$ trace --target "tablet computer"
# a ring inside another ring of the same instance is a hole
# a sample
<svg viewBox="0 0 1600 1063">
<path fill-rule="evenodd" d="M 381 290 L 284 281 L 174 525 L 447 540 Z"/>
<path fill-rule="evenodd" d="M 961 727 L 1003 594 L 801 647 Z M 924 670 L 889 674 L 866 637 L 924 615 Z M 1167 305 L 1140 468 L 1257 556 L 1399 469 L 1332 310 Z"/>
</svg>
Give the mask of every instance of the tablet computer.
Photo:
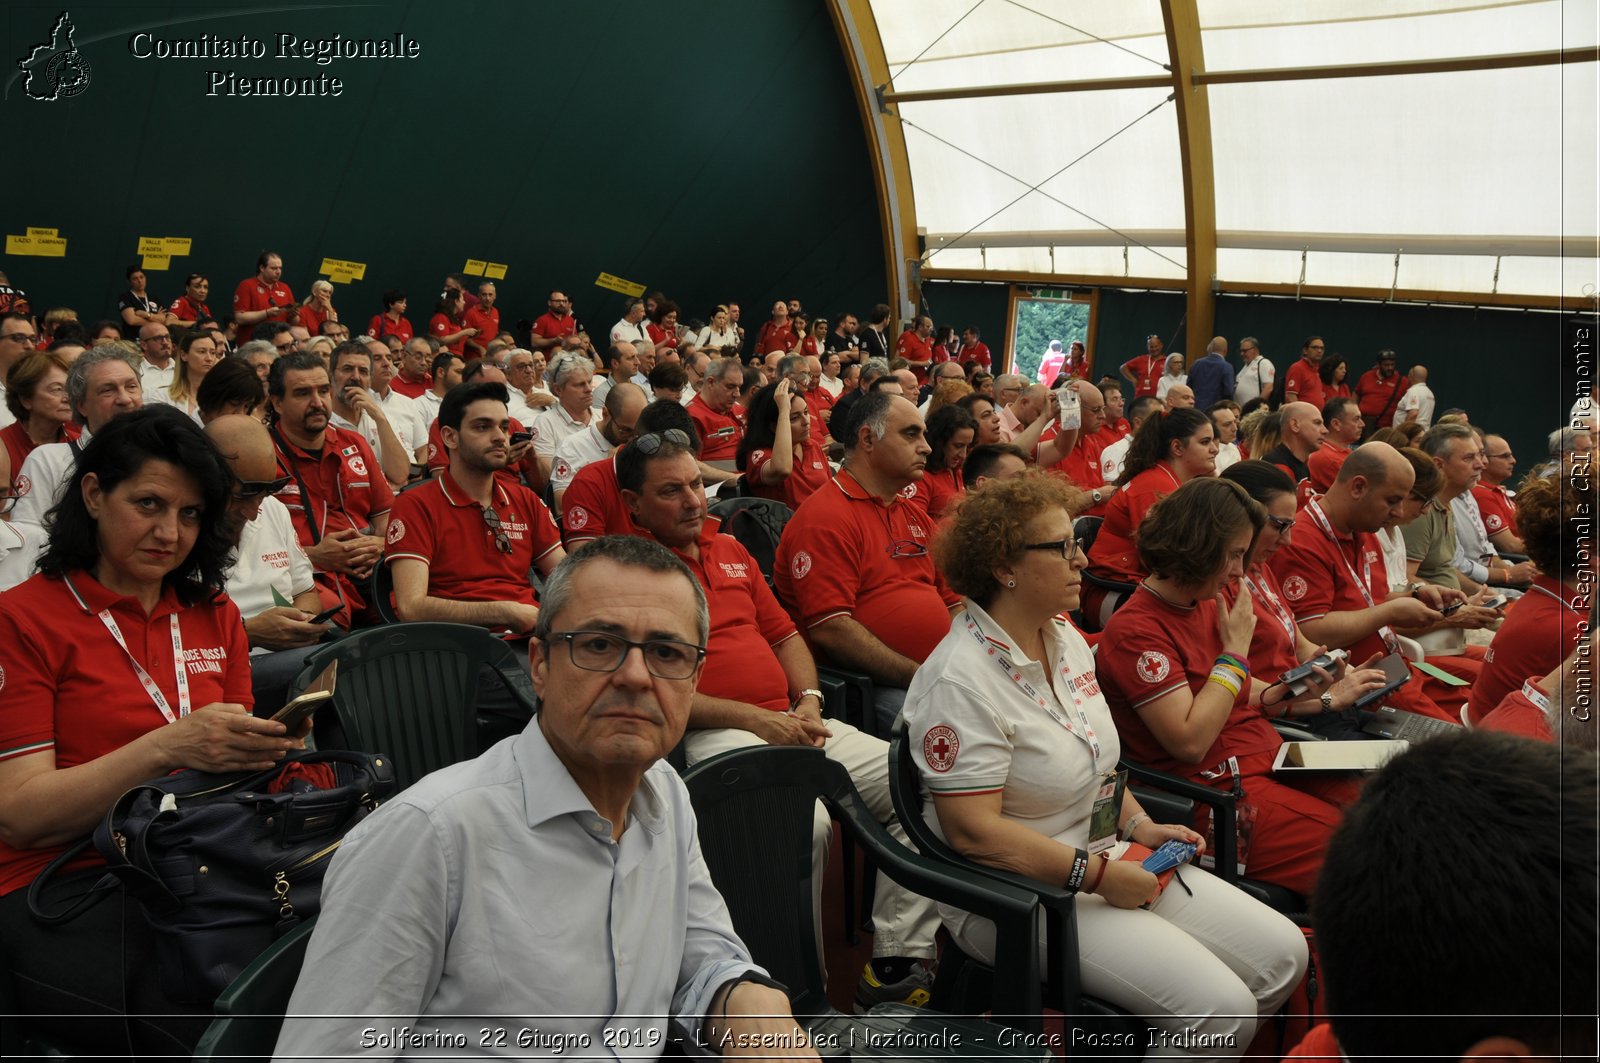
<svg viewBox="0 0 1600 1063">
<path fill-rule="evenodd" d="M 1273 765 L 1273 772 L 1286 774 L 1339 771 L 1347 772 L 1356 771 L 1368 772 L 1378 770 L 1391 758 L 1409 747 L 1409 743 L 1403 740 L 1341 741 L 1285 742 L 1279 747 Z"/>
</svg>

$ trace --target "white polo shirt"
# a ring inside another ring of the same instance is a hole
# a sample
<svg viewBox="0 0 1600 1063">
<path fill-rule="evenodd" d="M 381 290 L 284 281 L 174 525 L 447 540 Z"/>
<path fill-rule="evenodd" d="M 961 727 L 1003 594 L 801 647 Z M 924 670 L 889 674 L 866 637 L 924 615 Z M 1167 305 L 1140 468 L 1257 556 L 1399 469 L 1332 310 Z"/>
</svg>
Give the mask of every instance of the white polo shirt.
<svg viewBox="0 0 1600 1063">
<path fill-rule="evenodd" d="M 375 391 L 369 392 L 384 411 L 399 439 L 413 458 L 418 451 L 426 447 L 430 422 L 424 422 L 417 401 L 391 388 L 387 396 L 381 396 Z"/>
<path fill-rule="evenodd" d="M 1096 675 L 1094 655 L 1081 636 L 1059 618 L 1047 631 L 1046 662 L 1031 661 L 1009 644 L 1009 635 L 975 603 L 967 601 L 967 614 L 953 618 L 950 631 L 919 668 L 907 692 L 904 708 L 913 757 L 929 795 L 923 811 L 931 827 L 942 835 L 930 794 L 963 795 L 1001 792 L 1002 816 L 1070 846 L 1083 847 L 1089 842 L 1090 814 L 1105 772 L 1115 771 L 1120 753 L 1120 739 Z M 999 658 L 1008 658 L 1034 694 L 1012 679 Z M 1050 683 L 1044 668 L 1052 667 L 1056 682 Z"/>
<path fill-rule="evenodd" d="M 529 427 L 534 433 L 533 443 L 536 454 L 553 462 L 557 446 L 565 439 L 583 432 L 589 427 L 594 415 L 591 408 L 589 421 L 581 421 L 573 418 L 559 402 L 539 413 Z"/>
<path fill-rule="evenodd" d="M 157 367 L 142 357 L 137 361 L 137 369 L 145 404 L 152 402 L 152 395 L 158 391 L 164 396 L 175 378 L 177 359 L 171 359 L 166 367 Z"/>
<path fill-rule="evenodd" d="M 251 619 L 280 604 L 279 598 L 290 602 L 313 587 L 313 568 L 298 541 L 288 509 L 276 497 L 266 497 L 256 518 L 245 523 L 237 551 L 237 560 L 227 573 L 224 590 L 240 611 L 242 619 Z M 254 647 L 251 654 L 268 652 L 264 647 Z"/>
<path fill-rule="evenodd" d="M 1242 406 L 1260 396 L 1263 389 L 1272 385 L 1275 380 L 1275 365 L 1259 353 L 1256 358 L 1239 369 L 1236 376 L 1233 399 Z"/>
<path fill-rule="evenodd" d="M 1100 460 L 1103 483 L 1112 485 L 1122 473 L 1132 437 L 1130 435 L 1109 445 L 1102 451 Z"/>
<path fill-rule="evenodd" d="M 561 441 L 555 448 L 551 474 L 552 490 L 563 491 L 570 487 L 578 472 L 588 465 L 606 458 L 611 454 L 612 446 L 596 426 L 590 425 L 586 430 L 569 436 Z"/>
</svg>

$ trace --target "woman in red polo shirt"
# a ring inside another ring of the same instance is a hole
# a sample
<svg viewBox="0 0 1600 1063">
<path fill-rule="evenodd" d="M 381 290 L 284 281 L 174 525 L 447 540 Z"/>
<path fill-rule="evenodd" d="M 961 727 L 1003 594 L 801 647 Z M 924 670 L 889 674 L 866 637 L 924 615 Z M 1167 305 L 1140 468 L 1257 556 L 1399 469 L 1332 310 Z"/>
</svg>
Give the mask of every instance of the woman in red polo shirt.
<svg viewBox="0 0 1600 1063">
<path fill-rule="evenodd" d="M 1572 517 L 1588 512 L 1593 503 L 1593 481 L 1584 473 L 1565 477 L 1529 478 L 1515 497 L 1516 517 L 1529 556 L 1539 571 L 1532 585 L 1510 610 L 1487 651 L 1484 667 L 1473 686 L 1467 710 L 1474 725 L 1527 680 L 1552 672 L 1582 638 L 1589 608 L 1587 602 L 1600 569 L 1600 563 L 1587 535 L 1577 532 Z"/>
<path fill-rule="evenodd" d="M 19 358 L 6 376 L 6 406 L 17 421 L 0 431 L 0 483 L 12 488 L 26 458 L 37 446 L 76 439 L 80 431 L 73 421 L 66 386 L 69 363 L 57 353 L 38 352 Z"/>
<path fill-rule="evenodd" d="M 735 456 L 736 467 L 741 471 L 750 494 L 779 501 L 794 509 L 831 478 L 832 472 L 822 445 L 811 437 L 809 408 L 802 397 L 792 394 L 790 380 L 784 379 L 755 391 L 747 411 L 745 432 Z"/>
<path fill-rule="evenodd" d="M 676 350 L 680 342 L 679 329 L 679 307 L 669 300 L 658 304 L 646 325 L 647 333 L 656 349 L 658 355 L 667 350 Z"/>
<path fill-rule="evenodd" d="M 1324 402 L 1336 397 L 1345 398 L 1353 397 L 1348 378 L 1348 363 L 1344 356 L 1335 354 L 1325 359 L 1318 369 L 1318 374 L 1323 384 Z"/>
<path fill-rule="evenodd" d="M 321 334 L 321 325 L 326 321 L 339 322 L 339 316 L 331 302 L 334 290 L 333 285 L 330 281 L 320 278 L 312 283 L 310 293 L 301 305 L 299 312 L 299 324 L 315 337 Z"/>
<path fill-rule="evenodd" d="M 1336 683 L 1323 671 L 1298 699 L 1272 676 L 1253 678 L 1248 656 L 1257 621 L 1247 585 L 1230 606 L 1222 594 L 1225 585 L 1243 578 L 1245 560 L 1266 519 L 1263 509 L 1237 484 L 1211 476 L 1187 482 L 1152 510 L 1140 526 L 1137 548 L 1149 574 L 1107 625 L 1099 645 L 1097 672 L 1130 760 L 1224 790 L 1242 789 L 1238 859 L 1246 874 L 1309 895 L 1313 890 L 1327 839 L 1359 791 L 1359 782 L 1341 777 L 1285 784 L 1272 775 L 1271 764 L 1282 741 L 1268 716 L 1310 716 L 1322 711 L 1324 689 L 1340 708 L 1383 683 L 1381 671 L 1354 670 Z"/>
<path fill-rule="evenodd" d="M 946 405 L 929 414 L 926 431 L 931 452 L 927 460 L 921 483 L 927 494 L 929 515 L 937 520 L 966 493 L 962 472 L 967 455 L 977 433 L 977 423 L 969 412 L 957 405 Z"/>
<path fill-rule="evenodd" d="M 239 485 L 200 427 L 167 406 L 152 406 L 115 418 L 86 445 L 59 507 L 37 574 L 0 598 L 0 659 L 5 708 L 0 721 L 0 947 L 15 972 L 16 1003 L 45 1036 L 76 1055 L 108 1056 L 137 1055 L 189 1055 L 212 1010 L 167 1000 L 153 962 L 158 945 L 141 914 L 120 891 L 63 926 L 42 926 L 29 916 L 27 887 L 64 847 L 94 829 L 123 791 L 182 767 L 217 772 L 265 770 L 300 743 L 280 723 L 253 717 L 249 649 L 238 609 L 222 593 L 230 546 L 223 526 Z M 104 873 L 92 851 L 44 890 L 44 910 L 55 911 Z"/>
<path fill-rule="evenodd" d="M 1279 466 L 1259 460 L 1247 460 L 1229 467 L 1220 476 L 1240 485 L 1262 508 L 1266 518 L 1248 557 L 1241 580 L 1226 585 L 1221 594 L 1230 605 L 1237 600 L 1241 587 L 1248 587 L 1256 621 L 1248 656 L 1252 674 L 1270 680 L 1327 650 L 1311 642 L 1301 633 L 1285 600 L 1278 579 L 1265 563 L 1290 539 L 1297 511 L 1295 485 Z M 1295 724 L 1331 739 L 1366 739 L 1347 702 L 1355 700 L 1340 695 L 1330 711 L 1295 719 Z M 1366 669 L 1377 666 L 1381 653 L 1362 663 Z"/>
<path fill-rule="evenodd" d="M 464 325 L 463 320 L 465 309 L 465 293 L 460 289 L 453 288 L 444 291 L 436 305 L 436 310 L 429 322 L 429 333 L 455 355 L 465 358 L 465 344 L 467 339 L 477 335 L 477 330 Z"/>
<path fill-rule="evenodd" d="M 1146 575 L 1134 544 L 1134 532 L 1154 504 L 1193 478 L 1214 476 L 1218 446 L 1210 419 L 1205 414 L 1191 408 L 1180 408 L 1164 413 L 1153 413 L 1142 422 L 1130 445 L 1122 474 L 1116 482 L 1116 491 L 1106 505 L 1105 516 L 1088 555 L 1090 573 L 1104 579 L 1133 583 Z M 1099 616 L 1102 626 L 1109 618 L 1106 593 L 1092 587 L 1084 594 L 1086 615 Z"/>
<path fill-rule="evenodd" d="M 406 292 L 396 289 L 390 289 L 383 294 L 384 312 L 373 316 L 366 330 L 371 337 L 387 341 L 390 336 L 400 336 L 401 347 L 413 337 L 413 327 L 405 315 L 408 303 Z"/>
</svg>

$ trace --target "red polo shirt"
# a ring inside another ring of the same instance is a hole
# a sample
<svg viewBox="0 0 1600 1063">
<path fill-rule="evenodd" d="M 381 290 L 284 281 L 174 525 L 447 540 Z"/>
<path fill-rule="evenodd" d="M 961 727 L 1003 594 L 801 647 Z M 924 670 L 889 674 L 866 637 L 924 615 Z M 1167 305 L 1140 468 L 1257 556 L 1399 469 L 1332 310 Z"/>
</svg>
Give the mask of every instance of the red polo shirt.
<svg viewBox="0 0 1600 1063">
<path fill-rule="evenodd" d="M 1565 587 L 1561 582 L 1540 573 L 1526 593 L 1513 604 L 1487 650 L 1481 672 L 1471 687 L 1468 709 L 1470 719 L 1475 723 L 1496 707 L 1507 695 L 1518 689 L 1529 676 L 1542 677 L 1557 668 L 1583 636 L 1588 613 L 1586 594 L 1576 587 Z"/>
<path fill-rule="evenodd" d="M 760 478 L 761 471 L 772 458 L 772 450 L 760 449 L 750 452 L 745 478 L 749 494 L 782 502 L 793 510 L 827 483 L 832 473 L 823 447 L 812 438 L 801 444 L 802 452 L 795 459 L 790 475 L 775 485 L 763 483 Z"/>
<path fill-rule="evenodd" d="M 119 596 L 85 572 L 74 572 L 65 580 L 35 575 L 0 597 L 0 658 L 4 711 L 0 713 L 0 761 L 52 751 L 57 770 L 81 765 L 112 752 L 168 722 L 137 679 L 133 666 L 96 614 L 107 610 L 132 655 L 159 689 L 175 715 L 181 712 L 170 617 L 177 615 L 192 711 L 220 701 L 253 706 L 248 643 L 238 610 L 227 597 L 186 607 L 167 589 L 148 616 L 136 599 Z M 27 885 L 61 850 L 62 846 L 17 850 L 0 841 L 0 895 Z M 93 866 L 101 862 L 92 850 L 72 867 Z"/>
<path fill-rule="evenodd" d="M 314 337 L 320 334 L 321 324 L 329 318 L 320 311 L 308 305 L 302 305 L 298 310 L 299 324 L 306 329 Z"/>
<path fill-rule="evenodd" d="M 1474 729 L 1507 733 L 1540 741 L 1553 742 L 1555 737 L 1546 711 L 1527 697 L 1520 684 L 1501 700 L 1499 704 L 1481 718 L 1474 721 Z M 1536 682 L 1544 677 L 1542 673 L 1528 678 Z"/>
<path fill-rule="evenodd" d="M 978 364 L 983 370 L 988 371 L 992 365 L 992 358 L 990 350 L 983 342 L 979 341 L 969 346 L 962 346 L 958 357 L 961 365 L 967 365 L 974 363 Z"/>
<path fill-rule="evenodd" d="M 453 322 L 444 313 L 436 313 L 430 318 L 429 325 L 430 335 L 442 340 L 443 337 L 460 331 L 467 326 Z M 455 342 L 445 345 L 446 349 L 460 356 L 465 357 L 465 336 Z"/>
<path fill-rule="evenodd" d="M 1345 460 L 1352 450 L 1331 440 L 1324 440 L 1320 446 L 1309 455 L 1306 462 L 1310 486 L 1319 494 L 1324 494 L 1329 490 Z"/>
<path fill-rule="evenodd" d="M 280 466 L 291 473 L 291 480 L 277 496 L 289 509 L 301 547 L 310 547 L 332 532 L 353 528 L 366 533 L 376 520 L 389 512 L 395 497 L 367 441 L 355 432 L 330 426 L 326 430 L 320 456 L 311 454 L 273 432 Z M 360 612 L 366 605 L 364 594 L 347 575 L 328 573 L 355 612 Z M 310 497 L 302 500 L 301 483 Z"/>
<path fill-rule="evenodd" d="M 1354 393 L 1359 408 L 1367 425 L 1379 428 L 1391 426 L 1396 406 L 1409 385 L 1408 377 L 1398 371 L 1386 379 L 1382 378 L 1375 367 L 1368 370 L 1358 379 Z"/>
<path fill-rule="evenodd" d="M 1282 545 L 1269 562 L 1271 573 L 1279 579 L 1284 601 L 1299 626 L 1333 612 L 1362 611 L 1371 607 L 1349 573 L 1365 574 L 1372 603 L 1383 603 L 1389 594 L 1381 546 L 1374 533 L 1360 532 L 1330 540 L 1313 520 L 1309 508 L 1300 509 L 1288 542 Z M 1349 648 L 1354 663 L 1362 662 L 1375 653 L 1387 653 L 1382 636 L 1373 632 Z"/>
<path fill-rule="evenodd" d="M 1156 394 L 1159 378 L 1163 375 L 1167 354 L 1155 355 L 1146 354 L 1136 356 L 1123 364 L 1121 371 L 1124 376 L 1134 380 L 1134 398 Z"/>
<path fill-rule="evenodd" d="M 915 329 L 902 333 L 896 345 L 895 356 L 906 358 L 910 362 L 933 362 L 933 342 L 931 337 L 920 337 Z M 929 366 L 912 364 L 910 368 L 915 375 L 919 384 L 926 383 Z"/>
<path fill-rule="evenodd" d="M 920 664 L 950 630 L 949 608 L 960 600 L 939 582 L 928 548 L 933 522 L 921 506 L 898 495 L 888 506 L 867 492 L 848 471 L 842 471 L 801 506 L 786 527 L 777 551 L 774 578 L 779 598 L 806 630 L 836 616 L 851 616 L 894 651 Z"/>
<path fill-rule="evenodd" d="M 293 309 L 294 297 L 289 287 L 280 281 L 270 286 L 263 285 L 257 277 L 251 277 L 239 282 L 233 297 L 233 309 L 235 313 L 281 308 Z M 236 344 L 241 345 L 251 339 L 256 325 L 238 325 L 236 331 Z M 288 322 L 288 315 L 274 319 Z"/>
<path fill-rule="evenodd" d="M 946 469 L 937 471 L 925 471 L 922 480 L 918 482 L 927 492 L 926 507 L 930 516 L 937 520 L 943 517 L 948 509 L 965 494 L 965 488 L 960 469 Z"/>
<path fill-rule="evenodd" d="M 708 599 L 710 623 L 706 662 L 696 691 L 709 696 L 752 704 L 777 712 L 789 710 L 788 679 L 773 649 L 796 634 L 795 625 L 775 598 L 753 557 L 735 538 L 717 532 L 718 522 L 707 520 L 698 540 L 698 557 L 674 550 L 700 581 Z"/>
<path fill-rule="evenodd" d="M 622 498 L 614 456 L 605 460 L 594 462 L 579 470 L 562 498 L 562 530 L 568 544 L 574 547 L 582 542 L 610 534 L 631 534 L 648 538 L 649 533 L 634 523 Z"/>
<path fill-rule="evenodd" d="M 1514 504 L 1504 485 L 1491 485 L 1479 483 L 1471 487 L 1472 495 L 1477 504 L 1486 529 L 1490 536 L 1508 528 L 1514 535 L 1520 535 L 1516 522 Z"/>
<path fill-rule="evenodd" d="M 412 325 L 406 317 L 402 316 L 396 321 L 390 318 L 386 312 L 372 316 L 367 329 L 368 335 L 380 340 L 392 335 L 400 337 L 406 342 L 410 341 L 414 334 Z"/>
<path fill-rule="evenodd" d="M 429 566 L 428 595 L 469 602 L 508 601 L 531 605 L 537 600 L 527 573 L 536 561 L 561 545 L 560 533 L 547 507 L 529 489 L 497 477 L 493 478 L 494 510 L 513 549 L 509 554 L 499 549 L 480 505 L 467 495 L 446 469 L 436 480 L 397 497 L 386 535 L 385 564 L 402 558 L 418 560 Z"/>
<path fill-rule="evenodd" d="M 481 303 L 466 310 L 463 316 L 463 322 L 466 327 L 476 328 L 479 332 L 471 340 L 484 347 L 500 333 L 500 312 L 498 307 L 485 310 Z"/>
<path fill-rule="evenodd" d="M 1116 580 L 1136 582 L 1144 578 L 1146 574 L 1136 548 L 1136 531 L 1141 521 L 1155 503 L 1180 486 L 1176 476 L 1164 461 L 1139 474 L 1117 491 L 1106 504 L 1104 518 L 1089 555 L 1089 566 L 1097 575 Z"/>
<path fill-rule="evenodd" d="M 810 414 L 810 432 L 813 439 L 820 441 L 829 437 L 829 424 L 823 419 L 822 414 L 833 409 L 836 399 L 824 389 L 819 386 L 800 393 L 806 403 Z"/>
<path fill-rule="evenodd" d="M 794 349 L 798 341 L 789 318 L 781 326 L 770 320 L 764 323 L 759 333 L 755 351 L 757 355 L 764 355 L 777 351 L 787 352 Z"/>
<path fill-rule="evenodd" d="M 1293 364 L 1287 372 L 1284 384 L 1285 402 L 1294 401 L 1309 403 L 1320 412 L 1326 400 L 1323 383 L 1319 374 L 1319 368 L 1303 358 Z M 1291 392 L 1297 397 L 1291 401 L 1288 397 Z"/>
<path fill-rule="evenodd" d="M 574 314 L 558 316 L 546 311 L 535 320 L 532 330 L 534 336 L 549 339 L 561 339 L 577 331 L 578 323 Z"/>
<path fill-rule="evenodd" d="M 1104 479 L 1100 466 L 1101 455 L 1107 443 L 1099 432 L 1085 433 L 1080 431 L 1073 449 L 1053 467 L 1055 471 L 1062 473 L 1076 486 L 1085 491 L 1093 491 L 1104 487 Z M 1100 515 L 1104 510 L 1105 503 L 1085 511 L 1085 515 Z M 1059 435 L 1059 425 L 1052 425 L 1048 437 L 1052 439 Z"/>
<path fill-rule="evenodd" d="M 449 463 L 449 453 L 443 442 L 437 418 L 429 425 L 426 455 L 426 467 L 430 470 L 447 470 Z M 510 466 L 497 472 L 496 476 L 510 484 L 520 486 L 519 471 L 532 477 L 530 482 L 537 482 L 537 457 L 531 447 L 519 466 Z M 514 433 L 527 430 L 521 422 L 514 418 L 510 418 L 510 431 Z"/>
<path fill-rule="evenodd" d="M 686 407 L 700 437 L 701 449 L 700 459 L 706 462 L 734 460 L 743 434 L 742 424 L 731 412 L 727 414 L 718 413 L 710 408 L 701 395 L 696 394 Z"/>
<path fill-rule="evenodd" d="M 1201 691 L 1223 646 L 1217 632 L 1217 603 L 1207 598 L 1188 608 L 1170 605 L 1141 585 L 1110 618 L 1097 649 L 1097 673 L 1128 758 L 1149 767 L 1189 777 L 1199 768 L 1209 768 L 1233 756 L 1243 757 L 1277 749 L 1283 740 L 1258 709 L 1248 706 L 1248 686 L 1237 695 L 1226 722 L 1210 748 L 1196 762 L 1184 763 L 1171 756 L 1146 726 L 1138 710 L 1175 691 L 1187 689 L 1191 694 Z"/>
<path fill-rule="evenodd" d="M 173 300 L 169 307 L 169 312 L 175 315 L 183 322 L 192 323 L 203 317 L 212 317 L 208 305 L 204 303 L 197 303 L 184 294 Z"/>
<path fill-rule="evenodd" d="M 403 372 L 397 372 L 391 381 L 391 389 L 413 399 L 419 398 L 425 393 L 432 389 L 433 382 L 431 372 L 425 374 L 421 380 L 413 381 L 407 378 Z"/>
</svg>

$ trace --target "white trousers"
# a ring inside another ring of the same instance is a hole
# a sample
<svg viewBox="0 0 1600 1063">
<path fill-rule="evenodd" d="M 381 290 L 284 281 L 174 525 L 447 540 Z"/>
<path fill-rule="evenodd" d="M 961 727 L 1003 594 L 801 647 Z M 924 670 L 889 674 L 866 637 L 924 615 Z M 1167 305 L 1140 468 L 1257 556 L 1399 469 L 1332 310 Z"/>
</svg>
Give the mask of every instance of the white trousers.
<svg viewBox="0 0 1600 1063">
<path fill-rule="evenodd" d="M 1238 1059 L 1247 1050 L 1262 1018 L 1275 1013 L 1302 979 L 1309 959 L 1303 933 L 1292 921 L 1192 864 L 1178 870 L 1192 897 L 1174 877 L 1151 910 L 1114 908 L 1098 895 L 1079 895 L 1076 905 L 1083 993 L 1122 1007 L 1154 1027 L 1146 1048 L 1150 1058 Z M 946 926 L 968 954 L 992 963 L 995 937 L 992 921 L 939 905 Z"/>
</svg>

